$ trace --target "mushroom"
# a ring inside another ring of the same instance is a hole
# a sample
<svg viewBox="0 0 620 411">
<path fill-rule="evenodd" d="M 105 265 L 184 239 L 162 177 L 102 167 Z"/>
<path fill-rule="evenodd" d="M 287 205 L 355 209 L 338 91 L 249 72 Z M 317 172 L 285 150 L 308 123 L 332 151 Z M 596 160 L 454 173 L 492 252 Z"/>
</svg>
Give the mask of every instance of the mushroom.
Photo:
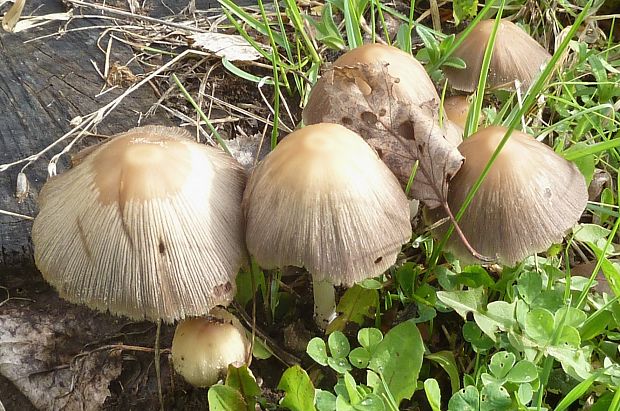
<svg viewBox="0 0 620 411">
<path fill-rule="evenodd" d="M 367 44 L 351 50 L 342 55 L 333 63 L 334 67 L 338 68 L 363 64 L 369 65 L 379 63 L 387 64 L 387 73 L 392 77 L 399 80 L 393 90 L 395 101 L 419 105 L 430 102 L 439 104 L 440 100 L 434 85 L 421 63 L 411 55 L 395 47 L 376 43 L 374 44 Z M 315 124 L 324 122 L 328 114 L 334 110 L 341 110 L 341 107 L 331 107 L 329 95 L 331 86 L 325 77 L 321 77 L 313 88 L 308 101 L 303 111 L 303 120 L 305 125 Z M 462 141 L 462 131 L 448 120 L 445 125 L 446 139 L 456 146 Z"/>
<path fill-rule="evenodd" d="M 225 376 L 229 365 L 242 365 L 249 356 L 250 344 L 246 336 L 245 330 L 241 325 L 237 318 L 224 309 L 216 307 L 211 310 L 208 317 L 190 318 L 179 323 L 176 328 L 172 343 L 171 353 L 174 370 L 179 374 L 189 383 L 197 387 L 207 387 L 216 383 L 221 377 Z"/>
<path fill-rule="evenodd" d="M 470 106 L 467 96 L 456 95 L 456 96 L 447 97 L 444 101 L 444 110 L 446 117 L 461 129 L 465 128 L 466 123 Z"/>
<path fill-rule="evenodd" d="M 556 154 L 551 148 L 522 132 L 514 131 L 497 158 L 459 223 L 461 229 L 474 248 L 484 255 L 497 256 L 499 262 L 511 266 L 527 256 L 545 250 L 554 243 L 560 242 L 565 234 L 579 219 L 587 204 L 588 195 L 584 177 L 575 165 Z M 471 188 L 482 172 L 507 130 L 502 127 L 496 126 L 478 130 L 458 147 L 466 159 L 463 166 L 451 181 L 448 199 L 451 210 L 459 210 Z M 452 237 L 446 247 L 464 262 L 476 262 L 457 238 Z M 438 220 L 442 217 L 440 208 L 429 212 L 432 219 Z M 433 234 L 440 237 L 446 230 L 445 224 Z"/>
<path fill-rule="evenodd" d="M 234 295 L 236 274 L 245 258 L 243 214 L 240 206 L 246 177 L 242 167 L 221 150 L 194 142 L 190 134 L 179 128 L 148 126 L 133 129 L 110 140 L 82 159 L 79 165 L 60 175 L 49 179 L 40 193 L 40 211 L 34 222 L 32 233 L 36 264 L 46 280 L 54 286 L 62 297 L 74 303 L 81 303 L 95 309 L 138 319 L 173 321 L 188 316 L 202 315 L 216 305 L 229 303 Z"/>
<path fill-rule="evenodd" d="M 335 316 L 335 299 L 333 285 L 351 285 L 359 281 L 381 274 L 394 264 L 401 247 L 411 236 L 408 201 L 396 178 L 361 137 L 341 125 L 322 123 L 300 129 L 288 135 L 256 168 L 248 181 L 243 201 L 247 224 L 246 240 L 249 251 L 260 265 L 268 269 L 286 266 L 304 267 L 312 274 L 315 303 L 315 317 L 320 327 L 325 325 Z"/>
<path fill-rule="evenodd" d="M 489 87 L 514 89 L 514 80 L 518 80 L 526 89 L 530 86 L 544 64 L 551 58 L 550 54 L 530 36 L 516 25 L 508 20 L 501 20 L 498 29 L 489 69 L 487 83 Z M 495 20 L 481 20 L 451 56 L 460 58 L 466 62 L 466 69 L 461 69 L 447 66 L 442 69 L 454 88 L 462 91 L 471 92 L 475 90 L 478 84 L 484 54 Z"/>
</svg>

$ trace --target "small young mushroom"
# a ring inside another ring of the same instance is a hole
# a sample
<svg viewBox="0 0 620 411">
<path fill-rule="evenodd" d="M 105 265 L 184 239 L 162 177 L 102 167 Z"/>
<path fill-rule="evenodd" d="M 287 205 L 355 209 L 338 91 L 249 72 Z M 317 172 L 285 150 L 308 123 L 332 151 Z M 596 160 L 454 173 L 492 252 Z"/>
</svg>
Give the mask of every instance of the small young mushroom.
<svg viewBox="0 0 620 411">
<path fill-rule="evenodd" d="M 529 255 L 546 250 L 549 246 L 562 240 L 564 235 L 579 219 L 587 204 L 588 196 L 584 177 L 574 164 L 557 155 L 550 147 L 519 131 L 513 131 L 465 213 L 459 222 L 461 229 L 474 248 L 482 254 L 497 257 L 499 262 L 508 265 L 513 265 Z M 452 211 L 459 210 L 467 194 L 481 173 L 506 132 L 504 127 L 489 127 L 478 131 L 463 142 L 458 148 L 466 159 L 463 166 L 451 181 L 448 199 Z M 446 247 L 464 262 L 476 262 L 457 237 L 452 236 Z M 431 219 L 438 220 L 442 217 L 440 209 L 430 211 Z M 446 230 L 445 224 L 433 234 L 441 237 Z"/>
<path fill-rule="evenodd" d="M 97 309 L 137 319 L 172 321 L 189 316 L 203 315 L 213 306 L 228 304 L 234 295 L 236 274 L 245 259 L 244 228 L 241 200 L 246 178 L 244 171 L 232 158 L 219 149 L 196 143 L 188 133 L 178 128 L 147 126 L 133 129 L 114 138 L 99 147 L 83 159 L 79 165 L 60 175 L 49 179 L 40 193 L 40 211 L 34 222 L 32 236 L 35 249 L 35 262 L 45 279 L 57 289 L 62 298 Z"/>
<path fill-rule="evenodd" d="M 421 63 L 411 55 L 395 47 L 376 43 L 374 44 L 366 44 L 351 50 L 342 55 L 333 63 L 333 67 L 340 68 L 362 64 L 371 65 L 382 63 L 387 65 L 387 74 L 398 81 L 392 89 L 394 104 L 407 103 L 417 105 L 433 102 L 438 105 L 440 100 L 434 85 Z M 326 117 L 334 110 L 341 110 L 341 107 L 331 107 L 329 95 L 331 87 L 327 78 L 323 77 L 317 81 L 313 88 L 308 101 L 303 111 L 303 120 L 306 125 L 321 123 L 326 121 Z M 456 146 L 462 141 L 462 132 L 448 120 L 445 125 L 447 140 Z"/>
<path fill-rule="evenodd" d="M 361 137 L 341 125 L 322 123 L 301 128 L 287 136 L 256 168 L 248 181 L 243 202 L 247 223 L 246 240 L 249 251 L 264 268 L 291 266 L 305 267 L 312 275 L 315 300 L 315 317 L 319 326 L 325 326 L 335 314 L 335 298 L 332 284 L 350 286 L 356 282 L 381 274 L 394 264 L 402 245 L 411 238 L 408 201 L 396 178 Z"/>
<path fill-rule="evenodd" d="M 221 377 L 225 377 L 229 365 L 242 365 L 247 359 L 249 355 L 250 345 L 244 329 L 237 318 L 222 308 L 214 307 L 207 317 L 190 318 L 182 321 L 177 325 L 173 339 L 171 351 L 174 370 L 179 374 L 189 383 L 197 387 L 208 387 L 216 383 Z"/>
<path fill-rule="evenodd" d="M 445 98 L 444 103 L 444 110 L 446 117 L 459 127 L 464 130 L 466 123 L 470 106 L 467 96 L 456 95 L 449 97 Z"/>
<path fill-rule="evenodd" d="M 514 89 L 514 81 L 518 80 L 526 90 L 530 86 L 544 64 L 551 58 L 550 54 L 529 35 L 512 22 L 505 20 L 501 20 L 498 29 L 488 74 L 487 85 L 492 88 L 499 88 Z M 478 23 L 459 47 L 454 51 L 453 56 L 460 58 L 466 62 L 466 68 L 462 69 L 451 67 L 444 67 L 444 72 L 452 86 L 456 89 L 468 92 L 474 91 L 478 84 L 484 54 L 495 20 L 483 20 Z"/>
</svg>

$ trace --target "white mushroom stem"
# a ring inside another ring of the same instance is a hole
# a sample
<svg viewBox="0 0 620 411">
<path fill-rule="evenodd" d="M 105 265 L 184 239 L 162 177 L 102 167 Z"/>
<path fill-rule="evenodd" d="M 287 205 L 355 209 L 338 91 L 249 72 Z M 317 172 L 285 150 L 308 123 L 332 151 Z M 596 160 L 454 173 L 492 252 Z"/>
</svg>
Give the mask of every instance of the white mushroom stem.
<svg viewBox="0 0 620 411">
<path fill-rule="evenodd" d="M 314 311 L 315 323 L 322 329 L 325 329 L 330 322 L 336 317 L 336 313 L 335 290 L 333 284 L 326 280 L 318 280 L 313 276 Z"/>
</svg>

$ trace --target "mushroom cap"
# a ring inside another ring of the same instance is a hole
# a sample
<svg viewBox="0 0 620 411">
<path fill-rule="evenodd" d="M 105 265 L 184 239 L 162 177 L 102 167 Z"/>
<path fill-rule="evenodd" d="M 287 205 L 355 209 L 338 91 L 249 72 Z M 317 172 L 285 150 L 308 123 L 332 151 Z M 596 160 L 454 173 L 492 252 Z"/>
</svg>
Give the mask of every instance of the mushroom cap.
<svg viewBox="0 0 620 411">
<path fill-rule="evenodd" d="M 232 158 L 220 150 L 192 141 L 190 134 L 179 128 L 150 126 L 133 129 L 114 138 L 99 147 L 74 168 L 47 181 L 40 194 L 40 211 L 34 222 L 32 236 L 35 249 L 35 262 L 45 279 L 55 287 L 63 298 L 99 310 L 132 318 L 171 321 L 189 316 L 202 315 L 215 305 L 228 303 L 234 295 L 236 274 L 245 258 L 243 217 L 240 205 L 245 182 L 245 172 Z"/>
<path fill-rule="evenodd" d="M 470 106 L 467 96 L 460 96 L 458 95 L 445 98 L 444 103 L 444 111 L 448 120 L 449 120 L 462 129 L 464 129 L 466 124 L 468 114 Z"/>
<path fill-rule="evenodd" d="M 505 20 L 501 20 L 498 30 L 489 69 L 487 83 L 489 87 L 494 88 L 500 87 L 508 89 L 514 88 L 513 81 L 518 79 L 526 90 L 529 87 L 539 72 L 541 67 L 552 57 L 546 50 L 524 31 L 512 22 Z M 450 67 L 443 68 L 445 74 L 454 88 L 468 92 L 474 91 L 478 84 L 484 54 L 494 23 L 494 19 L 480 21 L 459 47 L 454 51 L 453 56 L 460 58 L 466 62 L 466 69 Z"/>
<path fill-rule="evenodd" d="M 172 343 L 171 351 L 174 370 L 188 382 L 197 387 L 207 387 L 216 383 L 221 376 L 225 376 L 229 364 L 243 364 L 249 354 L 250 345 L 243 328 L 237 318 L 223 309 L 216 307 L 209 312 L 209 317 L 204 317 L 187 319 L 179 323 L 176 328 Z"/>
<path fill-rule="evenodd" d="M 439 97 L 432 81 L 419 61 L 409 54 L 395 47 L 381 44 L 366 44 L 342 54 L 333 64 L 334 67 L 340 67 L 353 66 L 359 64 L 366 64 L 387 63 L 387 70 L 389 75 L 399 80 L 399 85 L 393 89 L 396 98 L 402 101 L 407 101 L 417 105 L 431 101 L 439 103 Z M 322 123 L 326 114 L 337 108 L 331 107 L 329 98 L 331 86 L 325 77 L 321 77 L 314 86 L 302 114 L 305 125 Z"/>
<path fill-rule="evenodd" d="M 388 63 L 387 70 L 389 75 L 400 80 L 399 85 L 396 89 L 396 93 L 412 103 L 419 104 L 431 101 L 439 101 L 439 97 L 434 84 L 428 75 L 423 65 L 415 58 L 412 55 L 392 46 L 377 43 L 360 46 L 345 53 L 336 60 L 333 65 L 337 67 L 350 66 L 357 64 L 372 64 L 380 62 Z"/>
<path fill-rule="evenodd" d="M 244 207 L 247 223 L 246 240 L 249 251 L 261 266 L 268 268 L 291 266 L 306 267 L 316 280 L 326 280 L 336 284 L 349 285 L 384 272 L 394 263 L 403 243 L 407 242 L 411 235 L 408 201 L 396 178 L 361 137 L 341 125 L 323 123 L 302 128 L 290 134 L 256 167 L 249 180 L 244 196 Z"/>
<path fill-rule="evenodd" d="M 519 131 L 513 131 L 465 213 L 458 224 L 474 249 L 484 255 L 497 256 L 500 263 L 512 265 L 530 255 L 545 250 L 554 243 L 561 242 L 566 231 L 578 221 L 587 204 L 588 196 L 584 177 L 575 165 L 555 153 L 550 147 Z M 466 159 L 464 164 L 450 183 L 448 201 L 451 209 L 455 214 L 460 208 L 467 194 L 481 173 L 506 132 L 504 127 L 489 127 L 478 131 L 460 145 L 459 149 Z M 446 248 L 466 262 L 478 262 L 467 251 L 458 237 L 453 235 Z M 442 217 L 440 209 L 430 211 L 431 218 L 437 220 Z M 444 224 L 435 234 L 443 235 L 448 224 Z"/>
</svg>

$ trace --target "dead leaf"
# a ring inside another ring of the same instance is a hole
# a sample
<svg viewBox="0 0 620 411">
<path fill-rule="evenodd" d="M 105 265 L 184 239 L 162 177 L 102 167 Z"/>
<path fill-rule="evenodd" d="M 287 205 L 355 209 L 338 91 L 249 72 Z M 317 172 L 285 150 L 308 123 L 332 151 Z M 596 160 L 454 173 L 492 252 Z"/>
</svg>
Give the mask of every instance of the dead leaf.
<svg viewBox="0 0 620 411">
<path fill-rule="evenodd" d="M 196 48 L 200 48 L 213 53 L 219 57 L 223 57 L 230 61 L 252 61 L 260 59 L 261 55 L 245 38 L 239 35 L 231 35 L 222 33 L 210 32 L 205 33 L 199 33 L 188 37 L 192 42 L 192 46 Z M 263 49 L 269 49 L 265 45 Z"/>
<path fill-rule="evenodd" d="M 376 63 L 371 65 L 361 64 L 354 66 L 332 68 L 319 80 L 310 98 L 321 103 L 311 105 L 316 109 L 312 112 L 304 112 L 304 121 L 307 125 L 322 122 L 339 123 L 358 133 L 369 143 L 397 177 L 404 187 L 407 183 L 415 161 L 419 161 L 419 166 L 412 188 L 411 197 L 421 200 L 431 209 L 446 203 L 448 182 L 460 168 L 464 159 L 456 147 L 446 140 L 444 131 L 439 126 L 437 104 L 433 101 L 419 105 L 413 104 L 402 97 L 407 94 L 399 90 L 400 79 L 390 76 L 385 63 Z"/>
<path fill-rule="evenodd" d="M 128 67 L 123 65 L 117 61 L 110 68 L 108 75 L 106 79 L 106 83 L 110 86 L 129 87 L 138 81 L 138 79 Z"/>
</svg>

